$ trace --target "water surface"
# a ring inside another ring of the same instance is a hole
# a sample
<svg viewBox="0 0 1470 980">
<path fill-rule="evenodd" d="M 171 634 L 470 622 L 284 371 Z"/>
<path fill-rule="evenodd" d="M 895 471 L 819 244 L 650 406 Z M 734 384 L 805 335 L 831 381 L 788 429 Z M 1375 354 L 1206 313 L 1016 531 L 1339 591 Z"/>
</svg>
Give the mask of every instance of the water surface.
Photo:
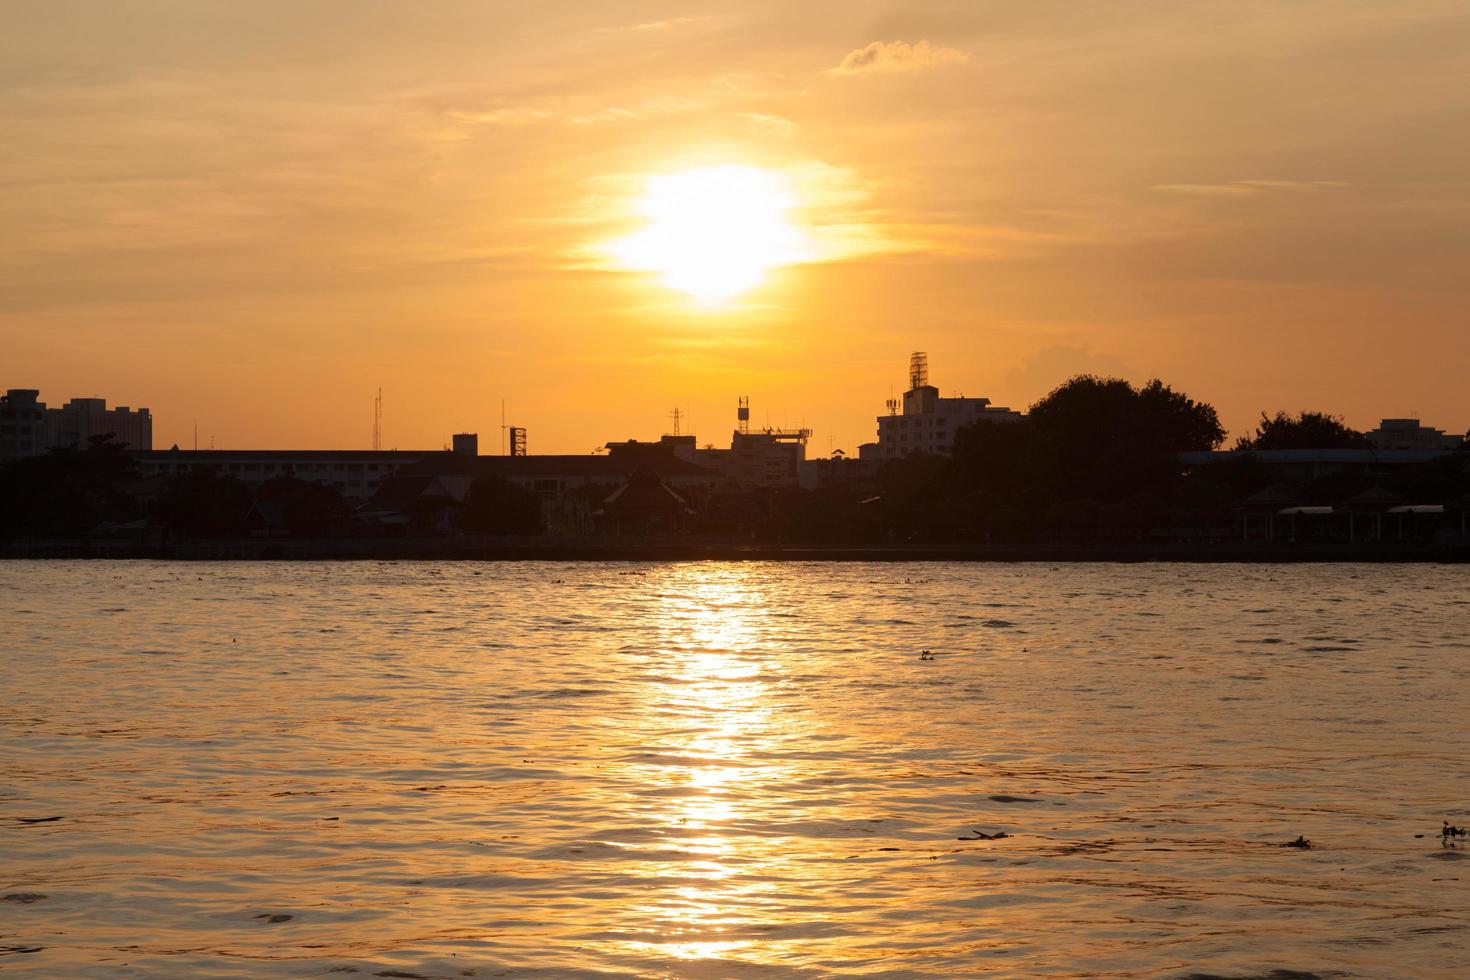
<svg viewBox="0 0 1470 980">
<path fill-rule="evenodd" d="M 1323 976 L 1460 976 L 1470 969 L 1470 850 L 1441 847 L 1440 821 L 1470 822 L 1464 757 L 1470 720 L 1470 569 L 1446 567 L 679 563 L 631 564 L 9 562 L 0 564 L 0 966 L 5 976 L 394 977 L 1262 976 L 1279 969 Z M 1303 835 L 1310 851 L 1279 846 Z"/>
</svg>

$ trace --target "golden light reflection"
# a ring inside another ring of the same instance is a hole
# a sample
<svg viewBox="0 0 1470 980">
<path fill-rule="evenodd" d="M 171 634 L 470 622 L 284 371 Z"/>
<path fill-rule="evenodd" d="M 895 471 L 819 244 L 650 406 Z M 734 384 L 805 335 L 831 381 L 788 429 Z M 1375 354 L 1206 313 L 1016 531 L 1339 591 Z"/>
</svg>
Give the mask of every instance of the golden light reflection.
<svg viewBox="0 0 1470 980">
<path fill-rule="evenodd" d="M 771 903 L 777 875 L 771 867 L 772 842 L 764 837 L 758 853 L 752 850 L 747 829 L 761 818 L 757 811 L 772 797 L 772 787 L 789 776 L 789 767 L 756 757 L 774 753 L 781 735 L 771 704 L 771 680 L 780 663 L 761 643 L 762 597 L 747 573 L 686 568 L 670 574 L 699 577 L 666 589 L 665 634 L 661 646 L 669 662 L 661 682 L 649 694 L 668 718 L 667 742 L 661 746 L 666 758 L 678 760 L 649 773 L 660 791 L 657 818 L 671 846 L 688 857 L 658 867 L 655 876 L 678 879 L 639 911 L 654 924 L 658 940 L 638 945 L 662 955 L 688 960 L 739 957 L 757 941 L 732 935 L 760 920 L 760 907 Z"/>
<path fill-rule="evenodd" d="M 741 164 L 701 168 L 649 178 L 636 208 L 646 221 L 644 229 L 608 245 L 613 258 L 625 269 L 656 272 L 665 286 L 685 293 L 703 305 L 720 305 L 760 284 L 771 268 L 805 260 L 811 253 L 806 235 L 787 215 L 798 203 L 793 189 L 780 173 Z"/>
</svg>

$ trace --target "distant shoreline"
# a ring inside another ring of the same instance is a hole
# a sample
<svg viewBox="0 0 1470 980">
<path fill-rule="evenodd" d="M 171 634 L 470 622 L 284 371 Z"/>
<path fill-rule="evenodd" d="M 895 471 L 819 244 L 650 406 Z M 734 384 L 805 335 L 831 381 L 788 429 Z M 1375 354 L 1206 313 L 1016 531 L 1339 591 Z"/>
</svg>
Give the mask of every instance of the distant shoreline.
<svg viewBox="0 0 1470 980">
<path fill-rule="evenodd" d="M 111 541 L 30 541 L 0 545 L 0 560 L 65 560 L 88 559 L 202 561 L 236 560 L 335 561 L 786 561 L 809 562 L 1105 562 L 1258 563 L 1470 563 L 1470 544 L 1408 543 L 1356 544 L 1231 542 L 1209 543 L 1001 544 L 895 547 L 793 547 L 712 543 L 510 539 L 435 538 L 431 539 L 239 539 L 181 541 L 159 546 Z"/>
</svg>

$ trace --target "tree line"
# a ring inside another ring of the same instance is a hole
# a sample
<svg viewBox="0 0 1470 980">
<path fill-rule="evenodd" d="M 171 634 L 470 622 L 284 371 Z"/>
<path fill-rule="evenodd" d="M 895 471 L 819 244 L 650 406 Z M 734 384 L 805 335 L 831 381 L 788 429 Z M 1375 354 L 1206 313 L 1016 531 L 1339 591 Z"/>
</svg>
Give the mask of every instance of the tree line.
<svg viewBox="0 0 1470 980">
<path fill-rule="evenodd" d="M 1161 533 L 1202 534 L 1230 523 L 1244 500 L 1281 480 L 1249 450 L 1362 448 L 1368 440 L 1336 416 L 1314 411 L 1265 415 L 1234 447 L 1245 451 L 1205 465 L 1186 467 L 1178 459 L 1183 452 L 1218 449 L 1226 437 L 1215 409 L 1155 379 L 1143 385 L 1085 375 L 1072 378 L 1035 403 L 1019 422 L 975 422 L 957 431 L 950 456 L 916 455 L 889 461 L 870 479 L 814 490 L 720 491 L 694 497 L 690 532 L 704 537 L 774 542 L 865 545 L 1128 538 Z M 242 537 L 266 525 L 276 532 L 302 537 L 367 534 L 350 503 L 335 488 L 286 476 L 253 485 L 203 469 L 143 482 L 126 450 L 104 436 L 83 447 L 62 449 L 0 466 L 0 536 L 72 537 L 131 522 L 184 538 Z M 1380 472 L 1343 471 L 1300 482 L 1292 488 L 1302 503 L 1335 503 L 1373 486 L 1417 503 L 1450 501 L 1470 494 L 1465 453 Z M 497 477 L 483 477 L 438 525 L 443 534 L 535 534 L 543 529 L 538 495 Z"/>
</svg>

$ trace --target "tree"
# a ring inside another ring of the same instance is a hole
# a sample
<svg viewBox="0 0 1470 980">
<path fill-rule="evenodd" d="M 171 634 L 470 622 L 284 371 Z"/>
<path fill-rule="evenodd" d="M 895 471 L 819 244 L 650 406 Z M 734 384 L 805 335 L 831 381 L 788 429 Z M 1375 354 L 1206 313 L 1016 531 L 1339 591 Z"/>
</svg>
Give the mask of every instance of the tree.
<svg viewBox="0 0 1470 980">
<path fill-rule="evenodd" d="M 154 517 L 171 531 L 186 537 L 203 538 L 233 537 L 248 534 L 247 519 L 254 503 L 251 493 L 244 483 L 232 476 L 220 476 L 212 469 L 201 468 L 171 477 L 154 508 Z"/>
<path fill-rule="evenodd" d="M 1179 452 L 1212 449 L 1225 437 L 1214 408 L 1176 391 L 1156 379 L 1137 389 L 1125 380 L 1082 375 L 1070 379 L 1032 406 L 1023 421 L 1012 423 L 975 423 L 959 432 L 954 449 L 954 465 L 987 492 L 1007 498 L 1020 507 L 1043 498 L 1058 500 L 1088 499 L 1103 502 L 1120 500 L 1139 494 L 1153 494 L 1180 476 Z"/>
<path fill-rule="evenodd" d="M 1240 437 L 1235 448 L 1239 450 L 1334 449 L 1366 448 L 1370 444 L 1363 434 L 1346 426 L 1341 417 L 1319 412 L 1303 411 L 1296 417 L 1279 410 L 1273 418 L 1263 412 L 1254 434 Z"/>
<path fill-rule="evenodd" d="M 293 536 L 323 536 L 331 533 L 335 524 L 339 524 L 352 513 L 352 509 L 338 489 L 322 483 L 310 482 L 288 475 L 274 478 L 261 484 L 255 495 L 256 502 L 262 503 L 271 502 L 279 506 L 281 523 Z"/>
<path fill-rule="evenodd" d="M 14 461 L 0 469 L 0 534 L 73 535 L 87 532 L 103 521 L 126 521 L 136 516 L 135 504 L 124 491 L 122 484 L 138 475 L 124 445 L 113 442 L 111 434 L 91 438 L 85 447 L 54 448 L 46 454 Z"/>
<path fill-rule="evenodd" d="M 496 475 L 486 475 L 475 479 L 466 495 L 459 517 L 459 525 L 466 533 L 488 535 L 537 534 L 542 532 L 540 497 L 534 492 L 524 489 Z"/>
</svg>

